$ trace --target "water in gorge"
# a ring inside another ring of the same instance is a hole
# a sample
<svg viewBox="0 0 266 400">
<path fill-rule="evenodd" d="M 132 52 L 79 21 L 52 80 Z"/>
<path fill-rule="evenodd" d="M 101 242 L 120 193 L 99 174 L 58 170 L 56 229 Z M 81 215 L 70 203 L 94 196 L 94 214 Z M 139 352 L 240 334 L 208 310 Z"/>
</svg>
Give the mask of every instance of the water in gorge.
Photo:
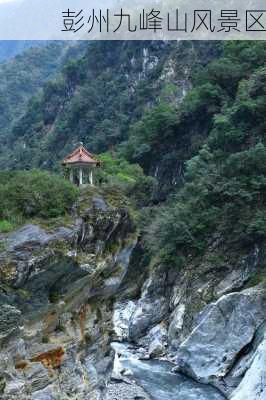
<svg viewBox="0 0 266 400">
<path fill-rule="evenodd" d="M 117 343 L 113 343 L 113 347 L 116 351 L 116 355 L 114 365 L 114 371 L 117 376 L 121 371 L 125 373 L 127 382 L 129 380 L 134 382 L 138 385 L 142 387 L 152 400 L 224 400 L 225 398 L 222 393 L 215 388 L 209 385 L 201 384 L 179 373 L 172 372 L 174 366 L 171 362 L 159 360 L 143 360 L 139 359 L 134 350 L 126 344 Z"/>
</svg>

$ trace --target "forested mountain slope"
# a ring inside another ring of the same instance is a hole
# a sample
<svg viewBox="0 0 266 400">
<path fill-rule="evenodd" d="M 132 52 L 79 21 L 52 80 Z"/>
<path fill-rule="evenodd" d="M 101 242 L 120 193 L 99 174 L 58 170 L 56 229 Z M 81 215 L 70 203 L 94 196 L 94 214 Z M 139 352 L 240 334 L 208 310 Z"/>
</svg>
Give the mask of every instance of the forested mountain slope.
<svg viewBox="0 0 266 400">
<path fill-rule="evenodd" d="M 132 123 L 136 122 L 143 116 L 145 112 L 160 104 L 166 104 L 175 110 L 178 105 L 191 86 L 192 71 L 205 66 L 208 61 L 219 54 L 219 44 L 198 43 L 124 42 L 96 42 L 89 45 L 87 53 L 82 57 L 76 57 L 70 62 L 64 65 L 61 76 L 45 85 L 44 92 L 32 98 L 24 114 L 6 136 L 4 154 L 8 154 L 8 158 L 2 153 L 0 164 L 1 168 L 29 168 L 33 167 L 50 168 L 55 168 L 59 159 L 74 147 L 77 141 L 83 141 L 85 145 L 93 151 L 99 153 L 114 147 L 123 142 L 128 140 Z M 13 150 L 11 158 L 9 150 L 12 146 Z"/>
<path fill-rule="evenodd" d="M 174 132 L 167 142 L 175 142 L 176 135 L 184 126 L 184 121 L 187 121 L 186 135 L 193 138 L 193 130 L 197 125 L 197 135 L 205 131 L 206 136 L 205 143 L 198 153 L 187 162 L 184 180 L 184 187 L 162 212 L 157 214 L 155 221 L 148 229 L 147 243 L 158 255 L 158 244 L 162 254 L 178 262 L 177 254 L 182 265 L 188 254 L 203 254 L 214 235 L 221 238 L 224 247 L 220 244 L 220 252 L 224 252 L 227 244 L 238 250 L 250 248 L 266 239 L 265 209 L 265 172 L 266 158 L 265 135 L 265 91 L 266 73 L 265 69 L 266 53 L 266 46 L 264 42 L 256 43 L 247 43 L 235 42 L 226 45 L 223 57 L 211 63 L 198 81 L 198 85 L 190 92 L 180 108 Z M 157 142 L 162 135 L 157 131 Z M 216 260 L 223 263 L 222 256 Z M 143 141 L 142 133 L 138 137 Z"/>
<path fill-rule="evenodd" d="M 7 40 L 5 41 L 1 41 L 0 44 L 0 61 L 3 62 L 23 52 L 27 49 L 33 47 L 40 47 L 45 45 L 48 43 L 45 41 L 27 41 L 11 40 Z"/>
<path fill-rule="evenodd" d="M 27 107 L 27 102 L 33 95 L 37 95 L 45 82 L 53 77 L 71 57 L 76 57 L 82 53 L 85 44 L 77 44 L 71 45 L 67 43 L 58 42 L 48 43 L 48 44 L 31 48 L 25 51 L 21 54 L 0 65 L 0 140 L 1 142 L 7 138 L 15 123 L 24 113 Z"/>
</svg>

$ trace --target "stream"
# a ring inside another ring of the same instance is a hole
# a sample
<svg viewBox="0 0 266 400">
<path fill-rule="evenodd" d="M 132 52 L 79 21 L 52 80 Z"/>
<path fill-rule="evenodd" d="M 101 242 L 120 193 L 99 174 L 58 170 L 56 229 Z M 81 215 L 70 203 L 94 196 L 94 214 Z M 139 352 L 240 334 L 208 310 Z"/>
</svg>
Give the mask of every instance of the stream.
<svg viewBox="0 0 266 400">
<path fill-rule="evenodd" d="M 201 384 L 179 373 L 172 373 L 173 364 L 167 361 L 153 360 L 139 360 L 132 348 L 126 344 L 114 343 L 112 346 L 116 352 L 116 355 L 114 365 L 114 373 L 119 374 L 122 370 L 127 371 L 127 379 L 133 380 L 138 385 L 143 388 L 152 400 L 223 400 L 226 398 L 216 389 L 209 385 Z"/>
</svg>

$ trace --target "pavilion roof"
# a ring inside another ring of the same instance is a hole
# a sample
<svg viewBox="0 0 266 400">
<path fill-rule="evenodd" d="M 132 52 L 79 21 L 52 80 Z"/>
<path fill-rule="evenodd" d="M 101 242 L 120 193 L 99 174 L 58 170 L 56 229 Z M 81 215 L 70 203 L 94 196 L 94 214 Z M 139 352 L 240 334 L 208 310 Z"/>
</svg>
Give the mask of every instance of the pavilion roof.
<svg viewBox="0 0 266 400">
<path fill-rule="evenodd" d="M 86 150 L 83 146 L 79 146 L 79 147 L 72 152 L 72 153 L 65 157 L 66 158 L 62 161 L 62 165 L 81 164 L 87 165 L 92 164 L 96 165 L 100 163 L 99 162 L 95 157 L 93 154 Z"/>
</svg>

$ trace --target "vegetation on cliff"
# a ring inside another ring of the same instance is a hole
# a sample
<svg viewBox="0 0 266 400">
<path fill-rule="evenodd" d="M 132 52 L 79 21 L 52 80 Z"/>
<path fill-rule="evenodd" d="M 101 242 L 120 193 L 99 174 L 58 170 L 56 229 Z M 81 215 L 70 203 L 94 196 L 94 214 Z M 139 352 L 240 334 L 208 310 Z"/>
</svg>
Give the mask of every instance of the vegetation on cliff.
<svg viewBox="0 0 266 400">
<path fill-rule="evenodd" d="M 265 43 L 236 43 L 225 44 L 224 56 L 209 65 L 205 74 L 198 80 L 200 84 L 194 88 L 185 100 L 180 112 L 182 122 L 182 113 L 187 113 L 192 122 L 187 133 L 192 138 L 193 121 L 199 119 L 202 112 L 204 116 L 202 131 L 207 127 L 204 144 L 200 151 L 186 163 L 184 187 L 170 200 L 168 205 L 162 208 L 146 231 L 146 246 L 154 253 L 158 252 L 158 244 L 161 249 L 161 255 L 172 262 L 194 252 L 196 254 L 205 250 L 208 243 L 214 234 L 220 234 L 225 241 L 229 240 L 236 245 L 242 247 L 249 246 L 266 238 L 266 216 L 265 200 L 266 180 L 265 113 L 266 74 L 264 66 L 266 53 Z M 203 88 L 207 86 L 210 93 L 218 93 L 218 96 L 205 95 Z M 202 109 L 206 104 L 208 109 Z"/>
<path fill-rule="evenodd" d="M 10 230 L 16 226 L 31 218 L 40 218 L 45 220 L 62 216 L 70 212 L 71 207 L 77 198 L 78 192 L 77 188 L 63 178 L 44 171 L 32 170 L 34 171 L 2 172 L 0 174 L 0 231 L 6 231 Z"/>
<path fill-rule="evenodd" d="M 98 183 L 115 186 L 128 196 L 130 198 L 131 202 L 135 208 L 141 208 L 149 205 L 153 194 L 157 186 L 157 182 L 155 178 L 145 175 L 143 170 L 139 164 L 133 164 L 129 162 L 123 157 L 121 157 L 117 154 L 112 154 L 107 152 L 102 154 L 98 157 L 101 162 L 101 167 L 97 172 L 97 177 Z"/>
</svg>

